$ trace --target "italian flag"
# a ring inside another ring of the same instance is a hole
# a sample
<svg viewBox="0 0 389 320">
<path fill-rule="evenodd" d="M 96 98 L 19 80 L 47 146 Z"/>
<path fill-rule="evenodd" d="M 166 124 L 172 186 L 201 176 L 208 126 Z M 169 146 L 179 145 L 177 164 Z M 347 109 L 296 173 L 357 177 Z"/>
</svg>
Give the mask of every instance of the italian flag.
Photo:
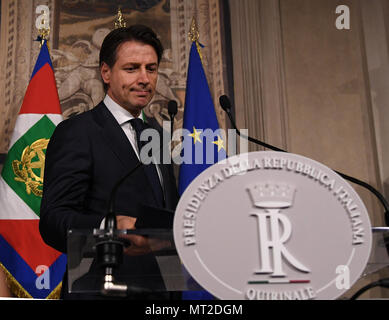
<svg viewBox="0 0 389 320">
<path fill-rule="evenodd" d="M 9 149 L 0 177 L 0 267 L 5 272 L 12 291 L 17 297 L 40 298 L 55 298 L 59 296 L 62 278 L 66 267 L 66 255 L 59 252 L 45 244 L 40 236 L 39 227 L 40 207 L 42 192 L 44 173 L 45 151 L 49 140 L 57 124 L 62 121 L 62 117 L 53 69 L 46 41 L 44 41 L 34 69 L 16 122 Z"/>
</svg>

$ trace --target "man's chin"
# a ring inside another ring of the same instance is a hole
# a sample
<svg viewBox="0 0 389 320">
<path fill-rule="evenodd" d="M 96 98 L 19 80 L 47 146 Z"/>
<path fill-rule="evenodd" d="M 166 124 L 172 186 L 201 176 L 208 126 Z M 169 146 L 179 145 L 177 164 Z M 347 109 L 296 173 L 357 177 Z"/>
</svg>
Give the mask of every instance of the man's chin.
<svg viewBox="0 0 389 320">
<path fill-rule="evenodd" d="M 139 115 L 143 109 L 148 105 L 140 104 L 127 104 L 123 106 L 121 106 L 129 112 L 135 117 L 139 116 Z"/>
<path fill-rule="evenodd" d="M 136 101 L 135 105 L 137 105 L 137 106 L 142 108 L 142 109 L 148 105 L 151 100 L 149 97 L 144 97 L 146 98 L 138 98 Z"/>
</svg>

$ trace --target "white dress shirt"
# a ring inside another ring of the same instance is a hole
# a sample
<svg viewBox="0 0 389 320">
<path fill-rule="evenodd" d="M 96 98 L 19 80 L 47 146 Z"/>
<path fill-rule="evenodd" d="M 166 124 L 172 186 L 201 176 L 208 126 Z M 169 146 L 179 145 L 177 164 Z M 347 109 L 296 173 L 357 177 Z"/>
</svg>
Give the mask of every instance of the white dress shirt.
<svg viewBox="0 0 389 320">
<path fill-rule="evenodd" d="M 106 95 L 103 102 L 119 124 L 122 129 L 126 135 L 132 146 L 139 160 L 139 150 L 137 145 L 136 136 L 136 132 L 132 127 L 129 121 L 135 118 L 133 115 L 125 109 L 119 105 L 108 95 Z M 139 118 L 143 121 L 140 114 Z"/>
</svg>

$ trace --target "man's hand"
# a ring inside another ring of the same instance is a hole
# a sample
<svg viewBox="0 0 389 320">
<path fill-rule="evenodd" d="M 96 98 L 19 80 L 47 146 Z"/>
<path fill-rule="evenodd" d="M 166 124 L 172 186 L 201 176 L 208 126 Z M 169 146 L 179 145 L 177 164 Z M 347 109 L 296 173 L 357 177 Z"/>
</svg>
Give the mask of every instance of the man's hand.
<svg viewBox="0 0 389 320">
<path fill-rule="evenodd" d="M 117 229 L 122 230 L 131 229 L 135 229 L 135 225 L 137 218 L 127 216 L 123 216 L 119 215 L 117 217 L 116 215 L 117 225 Z"/>
<path fill-rule="evenodd" d="M 124 254 L 132 256 L 141 255 L 147 254 L 153 251 L 157 251 L 171 246 L 170 241 L 151 238 L 139 235 L 131 234 L 127 234 L 125 235 L 121 235 L 120 237 L 130 241 L 131 245 L 124 248 Z M 126 229 L 132 230 L 136 229 L 135 225 L 137 218 L 126 216 L 120 216 L 120 215 L 116 217 L 117 221 L 117 228 L 120 230 Z"/>
<path fill-rule="evenodd" d="M 121 235 L 120 237 L 130 241 L 131 245 L 128 247 L 124 248 L 124 254 L 131 255 L 142 255 L 151 252 L 148 244 L 148 240 L 146 237 L 138 235 Z M 128 230 L 126 229 L 132 230 L 136 229 L 135 225 L 137 218 L 126 216 L 121 216 L 119 215 L 116 217 L 117 221 L 117 228 L 120 230 Z"/>
</svg>

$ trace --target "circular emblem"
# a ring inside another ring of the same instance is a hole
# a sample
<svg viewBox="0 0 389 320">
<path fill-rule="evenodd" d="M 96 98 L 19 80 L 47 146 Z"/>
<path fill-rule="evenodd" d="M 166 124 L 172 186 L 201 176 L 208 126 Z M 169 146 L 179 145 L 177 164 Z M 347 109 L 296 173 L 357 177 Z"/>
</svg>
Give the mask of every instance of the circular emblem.
<svg viewBox="0 0 389 320">
<path fill-rule="evenodd" d="M 359 196 L 346 181 L 326 166 L 310 159 L 294 154 L 275 152 L 255 152 L 232 157 L 209 168 L 197 177 L 182 195 L 176 211 L 174 222 L 174 238 L 178 253 L 188 271 L 201 286 L 220 299 L 281 300 L 312 299 L 335 299 L 348 290 L 361 276 L 370 255 L 372 238 L 370 221 L 365 207 Z"/>
<path fill-rule="evenodd" d="M 49 139 L 39 139 L 28 146 L 23 150 L 22 155 L 20 160 L 15 160 L 12 162 L 12 166 L 15 176 L 15 180 L 21 182 L 25 183 L 27 195 L 32 193 L 36 196 L 42 197 L 43 190 L 42 192 L 44 173 L 45 156 L 44 151 L 47 147 Z"/>
</svg>

